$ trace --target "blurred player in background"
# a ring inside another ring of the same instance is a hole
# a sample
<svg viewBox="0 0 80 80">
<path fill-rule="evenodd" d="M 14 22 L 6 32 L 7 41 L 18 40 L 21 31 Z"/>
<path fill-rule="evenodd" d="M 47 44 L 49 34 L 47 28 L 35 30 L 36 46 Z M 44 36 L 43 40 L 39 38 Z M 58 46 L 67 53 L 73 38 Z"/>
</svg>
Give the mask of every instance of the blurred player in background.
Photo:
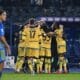
<svg viewBox="0 0 80 80">
<path fill-rule="evenodd" d="M 24 62 L 25 56 L 26 51 L 25 53 L 26 49 L 26 35 L 24 31 L 25 27 L 19 32 L 19 38 L 18 51 L 18 55 L 16 64 L 15 68 L 16 72 L 20 72 L 20 71 L 22 68 Z"/>
<path fill-rule="evenodd" d="M 5 32 L 4 31 L 4 26 L 2 22 L 6 20 L 7 16 L 6 11 L 5 11 L 1 9 L 0 10 L 0 78 L 1 80 L 2 71 L 4 67 L 5 55 L 5 50 L 6 48 L 6 53 L 9 54 L 11 53 L 10 48 L 4 36 Z M 5 48 L 5 49 L 4 50 L 4 48 Z"/>
</svg>

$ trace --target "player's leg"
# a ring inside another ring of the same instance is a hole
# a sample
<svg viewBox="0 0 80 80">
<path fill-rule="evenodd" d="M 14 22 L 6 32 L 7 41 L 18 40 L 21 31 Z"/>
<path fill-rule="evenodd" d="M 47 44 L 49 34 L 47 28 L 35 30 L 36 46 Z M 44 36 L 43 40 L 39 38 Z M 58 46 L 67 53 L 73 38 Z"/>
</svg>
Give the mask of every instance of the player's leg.
<svg viewBox="0 0 80 80">
<path fill-rule="evenodd" d="M 28 58 L 28 67 L 29 67 L 31 74 L 33 71 L 33 69 L 32 58 Z"/>
<path fill-rule="evenodd" d="M 28 52 L 28 48 L 26 47 L 25 47 L 25 58 L 23 66 L 23 69 L 24 73 L 28 72 L 29 71 L 28 62 L 29 56 Z M 28 71 L 27 72 L 27 70 L 28 70 Z"/>
<path fill-rule="evenodd" d="M 36 65 L 37 71 L 37 73 L 40 73 L 40 59 L 38 57 Z"/>
<path fill-rule="evenodd" d="M 5 54 L 5 50 L 0 50 L 0 78 L 1 80 L 2 73 L 4 66 Z"/>
<path fill-rule="evenodd" d="M 44 71 L 43 70 L 43 69 L 44 57 L 41 57 L 40 60 L 40 72 Z"/>
<path fill-rule="evenodd" d="M 67 62 L 68 62 L 66 58 L 64 56 L 63 64 L 64 72 L 67 73 L 68 72 L 67 67 Z"/>
<path fill-rule="evenodd" d="M 15 69 L 17 72 L 21 72 L 20 71 L 22 68 L 24 61 L 24 57 L 18 57 L 17 60 L 16 64 Z"/>
<path fill-rule="evenodd" d="M 44 59 L 43 57 L 39 57 L 41 58 L 37 59 L 37 64 L 36 62 L 37 66 L 37 73 L 42 73 L 43 69 L 43 65 Z"/>
<path fill-rule="evenodd" d="M 40 68 L 40 72 L 44 71 L 43 70 L 43 66 L 45 53 L 45 48 L 41 48 L 39 55 L 40 57 L 40 62 L 39 66 Z"/>
<path fill-rule="evenodd" d="M 44 58 L 43 57 L 38 59 L 37 60 L 37 73 L 41 73 L 43 70 L 43 64 Z"/>
<path fill-rule="evenodd" d="M 19 56 L 18 55 L 17 60 L 15 67 L 15 71 L 18 72 L 20 72 L 21 65 L 23 64 L 23 60 L 21 59 L 24 57 Z"/>
<path fill-rule="evenodd" d="M 45 47 L 45 64 L 44 62 L 45 66 L 45 73 L 48 73 L 48 57 L 47 59 L 46 54 L 47 52 Z"/>
<path fill-rule="evenodd" d="M 30 70 L 31 74 L 33 71 L 33 67 L 32 60 L 33 62 L 32 52 L 33 52 L 31 48 L 28 48 L 28 54 L 27 52 L 28 60 L 28 66 Z"/>
<path fill-rule="evenodd" d="M 33 53 L 34 59 L 34 64 L 36 64 L 37 72 L 38 74 L 40 71 L 40 67 L 39 66 L 40 62 L 39 55 L 39 49 L 37 48 L 38 49 L 34 49 Z"/>
<path fill-rule="evenodd" d="M 45 64 L 44 62 L 45 66 L 45 73 L 48 73 L 48 60 L 45 56 Z"/>
<path fill-rule="evenodd" d="M 63 69 L 62 70 L 63 66 L 63 62 L 64 58 L 65 57 L 59 56 L 58 60 L 59 66 L 59 72 L 62 73 Z"/>
<path fill-rule="evenodd" d="M 51 73 L 51 58 L 49 56 L 48 61 L 48 73 Z"/>
<path fill-rule="evenodd" d="M 25 50 L 25 48 L 18 48 L 18 54 L 17 61 L 15 66 L 15 70 L 18 72 L 20 72 L 20 71 L 22 68 L 22 66 L 24 62 Z"/>
<path fill-rule="evenodd" d="M 37 60 L 36 67 L 37 73 L 40 73 L 40 55 L 41 51 L 41 47 L 40 45 L 39 52 L 39 56 Z"/>
<path fill-rule="evenodd" d="M 51 73 L 51 49 L 46 49 L 46 55 L 48 66 L 48 73 Z"/>
<path fill-rule="evenodd" d="M 0 62 L 0 78 L 1 78 L 4 65 L 4 62 Z"/>
</svg>

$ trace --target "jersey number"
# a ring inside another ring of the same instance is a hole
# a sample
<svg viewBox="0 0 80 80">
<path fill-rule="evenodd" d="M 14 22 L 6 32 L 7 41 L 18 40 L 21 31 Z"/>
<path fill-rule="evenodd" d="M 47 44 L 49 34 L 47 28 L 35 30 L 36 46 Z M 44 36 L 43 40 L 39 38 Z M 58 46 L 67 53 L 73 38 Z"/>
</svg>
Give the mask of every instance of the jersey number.
<svg viewBox="0 0 80 80">
<path fill-rule="evenodd" d="M 30 31 L 30 38 L 35 38 L 35 35 L 36 31 Z"/>
<path fill-rule="evenodd" d="M 42 39 L 45 41 L 50 41 L 50 37 L 46 36 Z"/>
</svg>

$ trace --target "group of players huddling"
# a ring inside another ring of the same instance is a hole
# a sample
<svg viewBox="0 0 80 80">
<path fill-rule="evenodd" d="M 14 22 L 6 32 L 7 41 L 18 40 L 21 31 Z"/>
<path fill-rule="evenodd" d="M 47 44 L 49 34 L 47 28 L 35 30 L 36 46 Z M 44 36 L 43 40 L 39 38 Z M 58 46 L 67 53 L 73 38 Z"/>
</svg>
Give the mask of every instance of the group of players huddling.
<svg viewBox="0 0 80 80">
<path fill-rule="evenodd" d="M 27 61 L 28 65 L 29 68 L 31 73 L 34 74 L 36 69 L 37 74 L 38 73 L 42 73 L 43 71 L 43 65 L 44 67 L 44 71 L 45 73 L 49 73 L 50 75 L 51 71 L 51 66 L 52 60 L 51 56 L 52 58 L 51 51 L 51 41 L 53 36 L 56 36 L 57 47 L 58 57 L 58 62 L 59 68 L 57 72 L 62 73 L 63 73 L 63 68 L 64 70 L 64 72 L 67 73 L 67 61 L 65 57 L 66 51 L 66 42 L 64 38 L 63 37 L 63 25 L 56 26 L 54 31 L 46 32 L 44 29 L 45 26 L 43 25 L 47 22 L 43 21 L 35 21 L 35 19 L 31 18 L 29 21 L 29 23 L 25 25 L 21 31 L 19 33 L 19 40 L 18 51 L 18 55 L 16 64 L 15 68 L 16 72 L 20 72 L 22 68 L 25 58 L 26 57 L 27 57 Z M 52 28 L 53 28 L 55 24 L 53 24 Z"/>
</svg>

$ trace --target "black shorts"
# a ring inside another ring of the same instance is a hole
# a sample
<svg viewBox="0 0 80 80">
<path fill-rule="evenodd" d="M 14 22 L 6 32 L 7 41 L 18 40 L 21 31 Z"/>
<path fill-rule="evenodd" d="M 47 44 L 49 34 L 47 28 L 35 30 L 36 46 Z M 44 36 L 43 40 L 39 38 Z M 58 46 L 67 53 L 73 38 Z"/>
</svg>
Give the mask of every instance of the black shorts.
<svg viewBox="0 0 80 80">
<path fill-rule="evenodd" d="M 67 53 L 60 53 L 59 52 L 58 57 L 65 57 L 65 54 Z"/>
</svg>

